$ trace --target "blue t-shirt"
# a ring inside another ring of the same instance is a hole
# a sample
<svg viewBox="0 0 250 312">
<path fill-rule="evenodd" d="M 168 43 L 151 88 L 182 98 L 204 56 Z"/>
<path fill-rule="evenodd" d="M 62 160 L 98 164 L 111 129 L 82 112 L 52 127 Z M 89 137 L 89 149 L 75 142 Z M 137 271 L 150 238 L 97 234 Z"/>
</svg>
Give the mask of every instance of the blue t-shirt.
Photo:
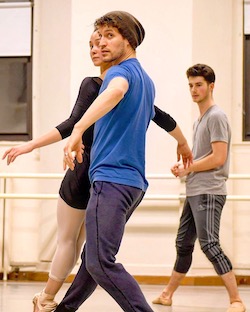
<svg viewBox="0 0 250 312">
<path fill-rule="evenodd" d="M 111 67 L 108 71 L 101 87 L 100 93 L 107 88 L 108 84 L 114 77 L 124 77 L 128 82 L 129 88 L 123 99 L 108 113 L 95 123 L 94 135 L 94 139 L 91 151 L 90 182 L 101 181 L 111 182 L 136 187 L 146 191 L 148 184 L 145 175 L 145 147 L 146 131 L 150 121 L 154 116 L 154 108 L 153 104 L 155 95 L 155 90 L 153 82 L 143 69 L 136 58 L 132 58 L 122 62 L 118 65 Z"/>
</svg>

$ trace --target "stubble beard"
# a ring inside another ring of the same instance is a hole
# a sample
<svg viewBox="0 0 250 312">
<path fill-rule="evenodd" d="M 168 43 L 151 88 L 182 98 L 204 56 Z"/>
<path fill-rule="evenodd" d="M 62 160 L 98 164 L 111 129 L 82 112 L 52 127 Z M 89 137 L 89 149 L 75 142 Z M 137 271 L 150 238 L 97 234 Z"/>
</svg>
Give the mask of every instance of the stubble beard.
<svg viewBox="0 0 250 312">
<path fill-rule="evenodd" d="M 114 53 L 110 52 L 108 55 L 104 56 L 103 57 L 103 61 L 106 62 L 115 62 L 120 59 L 122 59 L 125 54 L 125 51 L 124 46 L 121 46 L 119 50 Z"/>
</svg>

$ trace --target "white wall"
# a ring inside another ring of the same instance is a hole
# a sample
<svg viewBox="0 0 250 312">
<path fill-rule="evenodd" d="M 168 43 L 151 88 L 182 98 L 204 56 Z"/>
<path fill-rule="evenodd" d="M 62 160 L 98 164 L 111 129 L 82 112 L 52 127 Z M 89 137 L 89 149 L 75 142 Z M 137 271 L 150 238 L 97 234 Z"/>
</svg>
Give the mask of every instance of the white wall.
<svg viewBox="0 0 250 312">
<path fill-rule="evenodd" d="M 146 31 L 146 38 L 136 53 L 139 60 L 155 82 L 157 93 L 155 104 L 172 115 L 178 122 L 191 145 L 192 123 L 198 115 L 197 107 L 193 104 L 189 95 L 187 81 L 185 74 L 187 68 L 197 62 L 206 63 L 214 68 L 217 78 L 215 92 L 215 100 L 227 113 L 232 125 L 233 137 L 231 172 L 241 172 L 250 173 L 250 166 L 247 170 L 242 163 L 249 157 L 248 144 L 241 141 L 242 127 L 241 123 L 242 103 L 242 0 L 184 0 L 180 1 L 162 0 L 155 0 L 153 8 L 151 0 L 128 0 L 120 4 L 113 0 L 87 6 L 84 0 L 35 0 L 35 7 L 33 57 L 34 55 L 33 90 L 34 113 L 33 118 L 34 137 L 36 137 L 49 130 L 67 117 L 74 103 L 81 80 L 86 76 L 98 75 L 98 69 L 94 68 L 90 61 L 88 43 L 95 19 L 108 11 L 115 10 L 125 10 L 135 15 L 142 23 Z M 121 249 L 118 256 L 132 274 L 155 275 L 169 275 L 175 259 L 175 238 L 180 211 L 178 202 L 165 202 L 164 205 L 156 203 L 142 205 L 129 222 Z M 9 257 L 11 261 L 36 261 L 51 259 L 55 244 L 56 223 L 55 219 L 56 201 L 20 201 L 9 201 L 8 210 L 8 221 Z M 228 203 L 223 214 L 222 227 L 222 244 L 238 269 L 244 269 L 250 266 L 247 254 L 249 216 L 246 211 L 246 204 L 236 204 Z M 176 144 L 174 140 L 155 125 L 151 124 L 148 132 L 147 153 L 147 173 L 170 173 L 169 169 L 176 157 Z M 19 157 L 15 163 L 8 167 L 2 161 L 1 172 L 62 172 L 62 150 L 64 142 Z M 9 187 L 16 193 L 25 188 L 35 192 L 58 192 L 59 181 L 46 182 L 38 181 L 24 185 L 16 182 Z M 177 194 L 183 191 L 184 186 L 177 180 L 160 182 L 152 181 L 148 193 L 160 193 Z M 209 263 L 196 247 L 193 266 L 190 274 L 214 274 Z M 248 193 L 247 185 L 242 188 L 235 182 L 229 184 L 229 190 L 235 194 L 239 192 Z M 10 142 L 2 142 L 0 148 L 1 153 L 9 146 Z M 48 269 L 40 262 L 37 269 Z M 20 252 L 21 248 L 25 253 Z"/>
</svg>

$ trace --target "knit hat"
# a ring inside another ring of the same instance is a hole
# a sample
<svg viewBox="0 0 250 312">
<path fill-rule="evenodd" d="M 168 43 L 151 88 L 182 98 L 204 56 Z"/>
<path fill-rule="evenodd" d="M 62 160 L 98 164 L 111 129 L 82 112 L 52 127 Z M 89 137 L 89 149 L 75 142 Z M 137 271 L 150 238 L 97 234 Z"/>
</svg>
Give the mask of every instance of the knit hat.
<svg viewBox="0 0 250 312">
<path fill-rule="evenodd" d="M 101 17 L 96 20 L 94 25 L 98 28 L 100 26 L 108 25 L 109 26 L 116 27 L 122 36 L 128 40 L 132 48 L 135 50 L 137 46 L 139 46 L 142 42 L 144 38 L 145 34 L 145 30 L 141 24 L 134 16 L 127 12 L 123 11 L 114 11 L 107 13 Z"/>
</svg>

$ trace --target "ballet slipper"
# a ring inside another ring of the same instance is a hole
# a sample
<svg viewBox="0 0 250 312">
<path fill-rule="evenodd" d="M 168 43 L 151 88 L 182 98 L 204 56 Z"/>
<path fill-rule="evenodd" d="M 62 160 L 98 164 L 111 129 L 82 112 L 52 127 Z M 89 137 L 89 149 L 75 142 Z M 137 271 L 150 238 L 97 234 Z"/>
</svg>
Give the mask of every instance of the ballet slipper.
<svg viewBox="0 0 250 312">
<path fill-rule="evenodd" d="M 33 300 L 34 307 L 33 312 L 51 312 L 55 310 L 57 306 L 57 303 L 53 300 L 54 298 L 54 296 L 49 295 L 45 293 L 43 291 L 34 295 Z"/>
<path fill-rule="evenodd" d="M 172 299 L 170 299 L 162 297 L 159 297 L 155 299 L 151 302 L 154 304 L 160 304 L 166 306 L 171 306 L 172 304 Z"/>
<path fill-rule="evenodd" d="M 227 310 L 227 312 L 245 312 L 246 310 L 246 309 L 243 303 L 241 302 L 233 302 Z"/>
</svg>

